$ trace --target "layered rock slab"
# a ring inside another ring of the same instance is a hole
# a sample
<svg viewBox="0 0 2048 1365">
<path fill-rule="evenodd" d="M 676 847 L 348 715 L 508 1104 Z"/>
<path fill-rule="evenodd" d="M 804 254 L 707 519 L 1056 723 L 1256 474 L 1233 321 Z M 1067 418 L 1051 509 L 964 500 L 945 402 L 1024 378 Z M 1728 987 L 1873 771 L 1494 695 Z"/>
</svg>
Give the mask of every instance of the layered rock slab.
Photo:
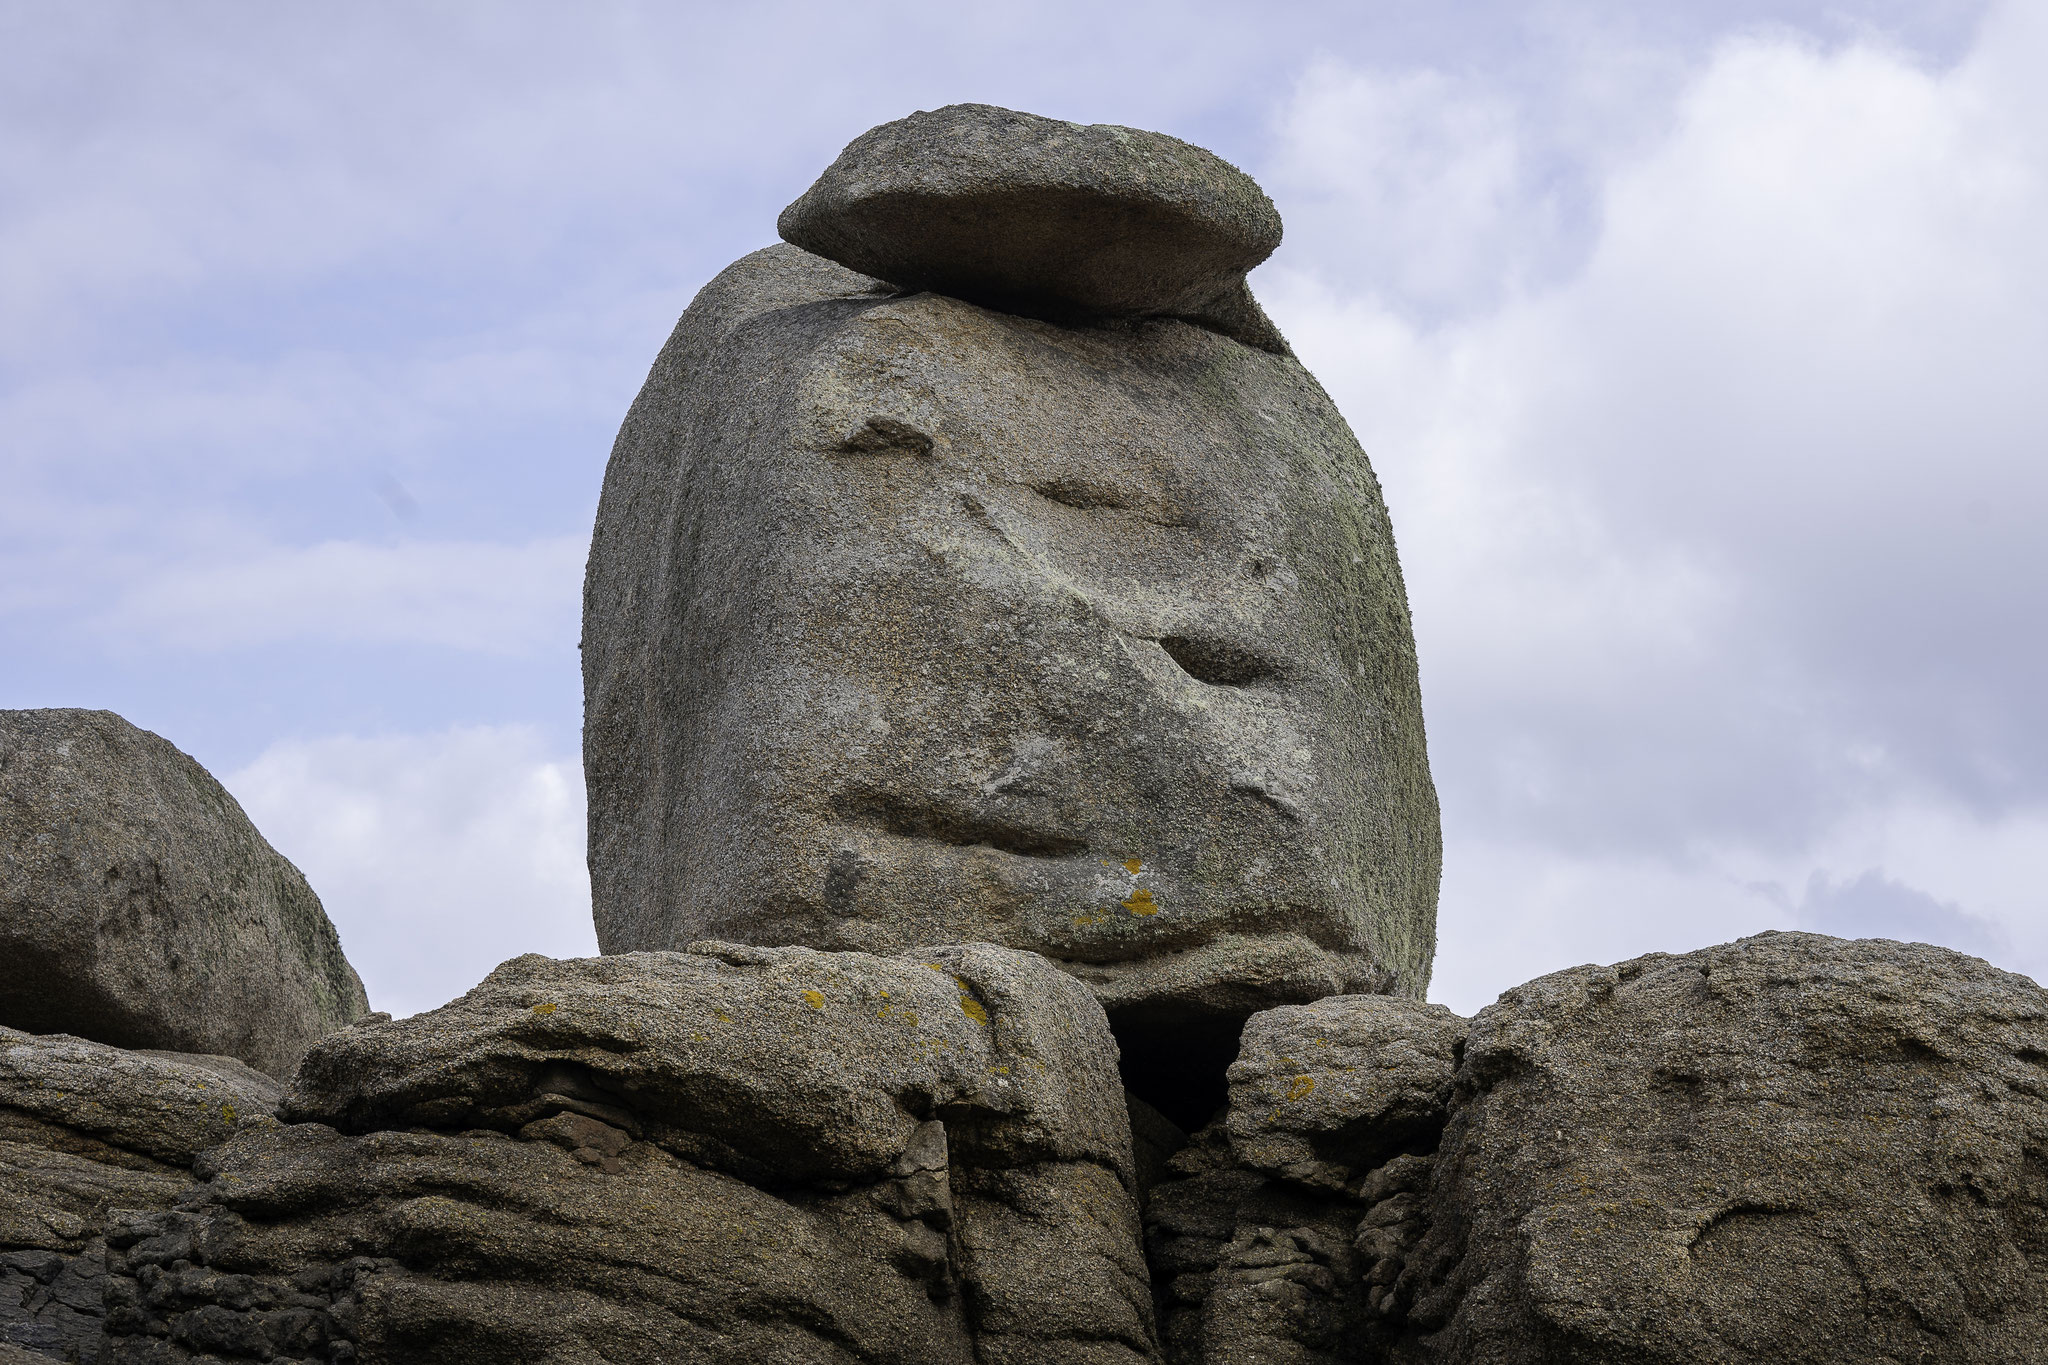
<svg viewBox="0 0 2048 1365">
<path fill-rule="evenodd" d="M 1770 933 L 1713 949 L 1556 973 L 1509 992 L 1465 1026 L 1394 1001 L 1334 1001 L 1254 1019 L 1232 1081 L 1231 1113 L 1172 1161 L 1174 1177 L 1154 1189 L 1146 1220 L 1168 1359 L 1183 1362 L 1441 1362 L 1445 1365 L 1903 1361 L 1984 1362 L 2048 1358 L 2048 991 L 1972 958 L 1929 946 Z"/>
<path fill-rule="evenodd" d="M 777 223 L 784 240 L 908 292 L 934 290 L 1006 312 L 1066 321 L 1155 316 L 1185 317 L 1261 348 L 1285 353 L 1285 343 L 1252 299 L 1243 277 L 1277 248 L 1283 230 L 1278 212 L 1252 179 L 1211 152 L 1159 133 L 1111 125 L 1082 125 L 980 104 L 961 104 L 918 113 L 873 129 L 856 139 Z"/>
<path fill-rule="evenodd" d="M 119 1046 L 232 1056 L 276 1077 L 287 1077 L 310 1043 L 369 1012 L 366 997 L 315 894 L 299 871 L 268 844 L 229 794 L 197 762 L 161 738 L 103 710 L 0 710 L 0 1023 L 34 1033 L 71 1033 Z"/>
<path fill-rule="evenodd" d="M 1035 958 L 982 945 L 928 950 L 913 960 L 702 944 L 692 953 L 635 954 L 573 962 L 518 958 L 442 1011 L 337 1035 L 310 1053 L 285 1110 L 292 1125 L 238 1138 L 205 1158 L 206 1194 L 183 1211 L 139 1217 L 114 1234 L 116 1360 L 289 1357 L 423 1361 L 1141 1361 L 1156 1358 L 1115 1052 L 1100 1010 L 1082 987 Z"/>
<path fill-rule="evenodd" d="M 928 941 L 986 940 L 1046 954 L 1094 988 L 1127 1043 L 1140 1019 L 1185 1039 L 1210 1020 L 1228 1035 L 1251 1010 L 1346 992 L 1421 993 L 1432 954 L 1439 844 L 1406 603 L 1384 506 L 1369 464 L 1329 399 L 1300 365 L 1178 320 L 1067 328 L 927 292 L 910 297 L 786 245 L 748 256 L 706 287 L 679 324 L 622 428 L 606 477 L 586 583 L 584 657 L 594 915 L 605 951 L 677 947 L 699 936 L 885 953 Z"/>
<path fill-rule="evenodd" d="M 38 1036 L 0 1027 L 0 1359 L 16 1358 L 90 1363 L 97 1360 L 102 1342 L 106 1232 L 120 1211 L 166 1211 L 198 1184 L 189 1169 L 198 1154 L 253 1126 L 268 1125 L 281 1094 L 277 1083 L 232 1058 L 133 1052 L 65 1035 Z"/>
</svg>

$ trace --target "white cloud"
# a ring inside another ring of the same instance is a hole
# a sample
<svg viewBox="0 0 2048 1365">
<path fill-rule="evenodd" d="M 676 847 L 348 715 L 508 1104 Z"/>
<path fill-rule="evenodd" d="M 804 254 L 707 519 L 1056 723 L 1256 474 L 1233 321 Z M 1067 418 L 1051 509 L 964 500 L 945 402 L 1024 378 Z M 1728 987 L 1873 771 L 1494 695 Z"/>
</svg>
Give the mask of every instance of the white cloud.
<svg viewBox="0 0 2048 1365">
<path fill-rule="evenodd" d="M 518 545 L 430 542 L 383 545 L 335 541 L 300 549 L 283 548 L 225 562 L 159 571 L 130 590 L 102 623 L 105 627 L 179 649 L 206 651 L 293 640 L 363 643 L 415 643 L 504 655 L 528 654 L 575 638 L 586 544 L 581 537 L 554 537 Z"/>
<path fill-rule="evenodd" d="M 1544 223 L 1553 201 L 1513 165 L 1539 135 L 1471 110 L 1458 81 L 1323 71 L 1304 84 L 1282 129 L 1297 145 L 1281 164 L 1327 175 L 1329 202 L 1420 205 L 1446 222 L 1439 241 L 1408 219 L 1360 237 L 1384 263 L 1294 254 L 1263 286 L 1282 325 L 1352 419 L 1387 485 L 1411 590 L 1448 841 L 1438 992 L 1468 1007 L 1535 970 L 1658 948 L 1683 949 L 1762 927 L 1921 928 L 2038 974 L 2048 967 L 2040 860 L 2012 854 L 1987 873 L 1971 850 L 2014 847 L 2004 829 L 2035 829 L 2048 798 L 2048 638 L 2048 542 L 2036 529 L 2048 484 L 2048 109 L 2032 73 L 2048 53 L 2048 15 L 2011 3 L 1991 14 L 1966 58 L 1942 71 L 1866 41 L 1826 50 L 1788 32 L 1737 37 L 1635 119 L 1658 135 L 1585 165 L 1596 208 L 1577 265 L 1546 276 L 1502 223 Z"/>
<path fill-rule="evenodd" d="M 439 1005 L 465 992 L 501 961 L 525 952 L 584 957 L 596 953 L 584 859 L 584 793 L 579 763 L 547 754 L 534 731 L 517 727 L 462 727 L 435 734 L 362 738 L 341 736 L 278 743 L 224 781 L 266 837 L 304 871 L 341 933 L 344 948 L 367 985 L 374 1007 L 402 1015 Z"/>
</svg>

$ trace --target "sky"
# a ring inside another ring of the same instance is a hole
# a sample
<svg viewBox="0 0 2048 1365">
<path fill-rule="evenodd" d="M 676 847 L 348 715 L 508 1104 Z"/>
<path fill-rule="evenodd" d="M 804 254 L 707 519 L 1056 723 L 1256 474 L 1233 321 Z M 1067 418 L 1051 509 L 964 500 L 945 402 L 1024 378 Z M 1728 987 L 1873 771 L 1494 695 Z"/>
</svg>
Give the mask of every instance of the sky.
<svg viewBox="0 0 2048 1365">
<path fill-rule="evenodd" d="M 2048 6 L 1951 0 L 1192 5 L 231 4 L 0 4 L 0 706 L 105 706 L 169 738 L 212 769 L 319 891 L 379 1009 L 432 1008 L 519 952 L 594 953 L 583 854 L 577 599 L 609 440 L 675 317 L 725 263 L 774 239 L 774 218 L 858 132 L 916 109 L 967 100 L 1166 131 L 1220 152 L 1261 181 L 1286 219 L 1286 241 L 1252 283 L 1356 430 L 1384 484 L 1408 580 L 1446 847 L 1434 998 L 1466 1013 L 1541 972 L 1791 928 L 1944 943 L 2043 978 L 2048 968 L 2048 207 Z"/>
</svg>

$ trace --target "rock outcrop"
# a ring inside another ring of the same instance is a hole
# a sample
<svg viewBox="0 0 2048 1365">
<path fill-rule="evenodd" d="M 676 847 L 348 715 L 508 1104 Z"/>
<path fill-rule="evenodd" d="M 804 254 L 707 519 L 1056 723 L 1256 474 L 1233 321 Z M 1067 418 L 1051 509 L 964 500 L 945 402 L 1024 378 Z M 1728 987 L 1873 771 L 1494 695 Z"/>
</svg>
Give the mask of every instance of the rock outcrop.
<svg viewBox="0 0 2048 1365">
<path fill-rule="evenodd" d="M 933 291 L 898 258 L 982 238 L 934 224 L 1000 222 L 1062 248 L 1014 259 L 1048 290 L 1079 296 L 1066 268 L 1108 262 L 1128 214 L 1158 216 L 1151 273 L 1111 271 L 1138 293 L 1092 309 L 1167 308 L 1177 289 L 1216 288 L 1270 245 L 1269 205 L 1235 170 L 1170 140 L 968 108 L 920 116 L 862 138 L 784 221 L 797 239 L 892 275 L 886 284 L 789 245 L 749 255 L 705 287 L 678 325 L 621 430 L 606 477 L 586 580 L 584 650 L 591 873 L 599 941 L 607 952 L 678 947 L 697 937 L 887 953 L 921 942 L 983 940 L 1043 953 L 1095 989 L 1138 1072 L 1158 1075 L 1199 1054 L 1215 1087 L 1182 1121 L 1206 1118 L 1246 1015 L 1335 993 L 1422 994 L 1433 950 L 1439 843 L 1407 608 L 1385 509 L 1369 463 L 1327 395 L 1295 360 L 1166 315 L 1059 325 Z M 943 144 L 945 154 L 899 163 L 890 148 Z M 968 288 L 969 296 L 1015 302 L 1022 284 Z"/>
<path fill-rule="evenodd" d="M 252 1127 L 268 1124 L 281 1095 L 277 1083 L 232 1058 L 129 1051 L 65 1035 L 35 1036 L 0 1027 L 0 1363 L 16 1356 L 38 1362 L 99 1360 L 104 1314 L 106 1234 L 115 1210 L 165 1211 L 197 1187 L 190 1168 L 197 1155 Z"/>
<path fill-rule="evenodd" d="M 631 411 L 608 470 L 586 590 L 586 750 L 599 959 L 516 958 L 445 1008 L 394 1023 L 367 1008 L 313 894 L 190 758 L 103 712 L 0 712 L 0 1024 L 0 1089 L 0 1365 L 813 1365 L 1920 1365 L 2048 1361 L 2048 991 L 1938 947 L 1789 934 L 1543 976 L 1467 1020 L 1421 1000 L 1432 957 L 1438 843 L 1405 602 L 1379 490 L 1341 418 L 1253 304 L 1243 276 L 1279 239 L 1271 204 L 1234 168 L 1170 138 L 956 105 L 863 136 L 782 220 L 788 244 L 732 265 L 693 302 Z"/>
<path fill-rule="evenodd" d="M 1399 1001 L 1337 1000 L 1254 1019 L 1232 1079 L 1230 1116 L 1173 1159 L 1173 1175 L 1153 1191 L 1147 1219 L 1163 1336 L 1171 1362 L 1426 1362 L 1447 1365 L 1704 1365 L 1709 1362 L 1939 1361 L 1956 1365 L 2048 1359 L 2048 991 L 1944 948 L 1769 933 L 1715 949 L 1556 973 L 1509 992 L 1469 1023 Z"/>
<path fill-rule="evenodd" d="M 34 1033 L 72 1033 L 115 1045 L 231 1056 L 284 1079 L 312 1041 L 368 1013 L 366 997 L 318 900 L 300 872 L 265 841 L 234 800 L 198 763 L 161 738 L 103 710 L 0 710 L 0 1024 Z"/>
<path fill-rule="evenodd" d="M 1156 1360 L 1127 1122 L 1107 1022 L 1085 989 L 1035 956 L 984 946 L 933 948 L 908 959 L 706 944 L 689 953 L 635 954 L 571 962 L 518 958 L 441 1011 L 337 1034 L 311 1052 L 284 1109 L 290 1125 L 243 1133 L 203 1159 L 204 1196 L 127 1220 L 110 1235 L 114 1361 L 279 1358 L 424 1362 L 756 1362 L 833 1360 L 1090 1365 Z"/>
</svg>

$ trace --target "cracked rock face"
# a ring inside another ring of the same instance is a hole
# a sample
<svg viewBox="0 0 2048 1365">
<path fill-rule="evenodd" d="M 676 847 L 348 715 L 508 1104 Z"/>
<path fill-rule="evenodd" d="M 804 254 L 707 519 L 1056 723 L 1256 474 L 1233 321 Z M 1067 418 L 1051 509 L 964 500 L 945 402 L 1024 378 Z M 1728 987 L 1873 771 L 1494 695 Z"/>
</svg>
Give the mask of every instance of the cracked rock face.
<svg viewBox="0 0 2048 1365">
<path fill-rule="evenodd" d="M 34 1033 L 71 1033 L 119 1046 L 232 1056 L 276 1077 L 287 1077 L 310 1042 L 368 1013 L 368 1000 L 319 901 L 298 870 L 266 842 L 235 801 L 197 762 L 160 737 L 103 710 L 0 710 L 0 1023 Z"/>
<path fill-rule="evenodd" d="M 313 1050 L 282 1112 L 292 1122 L 238 1135 L 198 1161 L 204 1188 L 178 1206 L 121 1218 L 107 1235 L 111 1358 L 142 1363 L 226 1359 L 583 1363 L 870 1361 L 903 1365 L 1137 1365 L 1157 1358 L 1115 1049 L 1100 1009 L 1081 986 L 1036 958 L 984 945 L 930 949 L 908 959 L 704 943 L 695 950 L 568 961 L 516 958 L 456 1003 L 413 1019 L 351 1029 Z"/>
<path fill-rule="evenodd" d="M 1197 1024 L 1342 992 L 1421 994 L 1433 952 L 1439 843 L 1406 604 L 1387 516 L 1370 465 L 1326 394 L 1295 360 L 1169 316 L 1059 326 L 934 292 L 908 294 L 788 245 L 747 256 L 706 287 L 679 324 L 623 426 L 607 474 L 586 583 L 584 655 L 594 914 L 605 951 L 677 947 L 699 937 L 888 953 L 918 942 L 982 940 L 1044 953 L 1092 987 L 1118 1026 Z"/>
</svg>

